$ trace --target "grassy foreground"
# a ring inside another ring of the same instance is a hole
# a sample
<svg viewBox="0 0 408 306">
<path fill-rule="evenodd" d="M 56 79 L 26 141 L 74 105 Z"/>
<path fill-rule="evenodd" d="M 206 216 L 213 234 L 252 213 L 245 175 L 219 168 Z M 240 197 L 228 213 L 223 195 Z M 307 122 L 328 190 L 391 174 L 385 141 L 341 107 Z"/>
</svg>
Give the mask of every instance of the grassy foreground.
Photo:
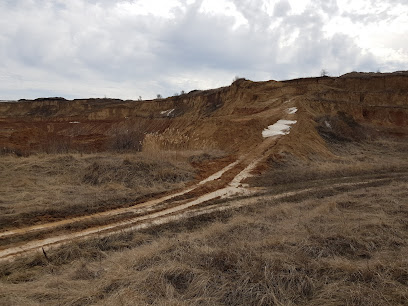
<svg viewBox="0 0 408 306">
<path fill-rule="evenodd" d="M 408 206 L 405 200 L 408 196 L 406 189 L 408 181 L 406 177 L 370 187 L 325 195 L 317 193 L 306 199 L 271 200 L 266 196 L 259 199 L 242 199 L 249 205 L 237 210 L 201 216 L 135 233 L 130 233 L 94 241 L 66 246 L 59 250 L 49 254 L 49 261 L 42 256 L 1 265 L 0 303 L 4 305 L 89 305 L 93 304 L 106 305 L 273 305 L 304 304 L 323 305 L 405 305 L 408 300 Z"/>
<path fill-rule="evenodd" d="M 408 305 L 408 182 L 405 142 L 370 145 L 362 144 L 354 147 L 343 145 L 336 150 L 339 155 L 344 148 L 344 159 L 325 163 L 320 161 L 306 165 L 283 163 L 251 183 L 263 187 L 272 192 L 277 189 L 287 190 L 319 184 L 323 187 L 302 195 L 276 200 L 268 193 L 257 197 L 232 200 L 245 205 L 240 208 L 198 216 L 136 232 L 70 244 L 47 254 L 0 264 L 0 305 L 7 305 Z M 357 187 L 334 188 L 329 192 L 323 189 L 336 181 L 335 177 L 351 175 L 354 180 L 400 172 L 390 179 Z M 311 181 L 298 181 L 299 173 Z M 282 175 L 276 176 L 273 171 L 281 171 Z M 360 167 L 352 167 L 353 162 Z M 276 183 L 278 176 L 282 182 Z"/>
</svg>

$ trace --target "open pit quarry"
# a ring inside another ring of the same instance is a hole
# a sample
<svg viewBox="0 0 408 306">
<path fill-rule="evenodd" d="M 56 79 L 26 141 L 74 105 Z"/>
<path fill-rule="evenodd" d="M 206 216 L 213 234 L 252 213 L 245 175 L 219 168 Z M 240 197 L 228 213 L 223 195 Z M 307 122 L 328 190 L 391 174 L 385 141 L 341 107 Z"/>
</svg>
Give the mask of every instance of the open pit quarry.
<svg viewBox="0 0 408 306">
<path fill-rule="evenodd" d="M 183 95 L 147 101 L 127 101 L 111 99 L 89 99 L 67 100 L 60 98 L 47 98 L 0 103 L 0 149 L 3 154 L 12 154 L 23 157 L 38 153 L 91 153 L 120 150 L 151 152 L 165 151 L 210 150 L 221 150 L 229 157 L 221 163 L 212 163 L 201 167 L 201 173 L 197 180 L 180 190 L 127 206 L 50 222 L 42 222 L 34 225 L 8 228 L 0 233 L 0 239 L 10 241 L 0 246 L 0 259 L 9 259 L 76 240 L 141 228 L 174 220 L 179 217 L 221 209 L 234 205 L 213 205 L 206 210 L 205 203 L 212 200 L 255 195 L 262 191 L 247 184 L 247 178 L 263 173 L 272 159 L 278 161 L 285 156 L 293 156 L 301 160 L 309 160 L 315 158 L 334 158 L 335 154 L 330 148 L 329 143 L 345 141 L 354 142 L 369 141 L 378 137 L 390 137 L 408 142 L 408 73 L 397 72 L 388 74 L 351 73 L 338 77 L 307 78 L 284 81 L 253 82 L 241 78 L 227 87 L 203 91 L 196 90 Z M 105 220 L 100 224 L 66 232 L 67 225 L 90 221 Z M 338 186 L 372 182 L 368 179 L 360 182 L 340 182 Z M 28 237 L 14 242 L 15 237 Z M 388 179 L 395 174 L 375 180 Z"/>
</svg>

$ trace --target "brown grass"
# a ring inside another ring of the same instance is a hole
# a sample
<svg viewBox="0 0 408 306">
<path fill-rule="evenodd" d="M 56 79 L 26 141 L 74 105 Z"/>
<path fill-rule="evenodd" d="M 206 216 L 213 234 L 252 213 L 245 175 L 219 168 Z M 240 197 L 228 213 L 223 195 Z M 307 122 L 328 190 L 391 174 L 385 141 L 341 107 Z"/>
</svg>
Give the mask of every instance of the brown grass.
<svg viewBox="0 0 408 306">
<path fill-rule="evenodd" d="M 70 244 L 37 256 L 22 258 L 10 263 L 0 263 L 0 304 L 5 305 L 267 305 L 408 305 L 408 216 L 406 158 L 406 142 L 379 141 L 375 143 L 345 144 L 336 151 L 339 158 L 333 161 L 318 160 L 309 164 L 274 164 L 276 171 L 281 171 L 281 176 L 268 173 L 252 182 L 269 188 L 262 196 L 232 200 L 238 204 L 246 204 L 240 208 L 200 215 L 139 231 Z M 122 177 L 113 175 L 122 171 L 110 171 L 116 164 L 108 163 L 98 175 L 99 168 L 93 166 L 95 158 L 88 165 L 87 174 L 96 173 L 97 180 L 85 183 L 91 188 Z M 397 170 L 401 173 L 387 180 L 339 188 L 329 187 L 338 181 L 363 181 L 367 178 L 387 176 Z M 277 200 L 272 197 L 274 192 L 322 185 L 322 189 Z M 269 183 L 268 177 L 283 177 L 281 181 Z M 199 161 L 208 157 L 189 157 L 190 161 Z M 223 205 L 225 200 L 212 203 Z M 304 181 L 296 178 L 300 174 Z"/>
<path fill-rule="evenodd" d="M 190 154 L 172 153 L 150 154 L 141 153 L 131 154 L 104 153 L 84 155 L 74 154 L 48 155 L 32 155 L 28 157 L 21 158 L 10 155 L 0 156 L 0 207 L 2 211 L 0 218 L 0 229 L 60 219 L 70 216 L 76 216 L 128 205 L 137 200 L 147 196 L 165 192 L 182 186 L 195 177 L 195 171 L 189 161 L 192 157 L 203 155 L 198 152 L 190 152 Z"/>
<path fill-rule="evenodd" d="M 404 140 L 393 139 L 389 140 L 379 139 L 378 140 L 369 142 L 360 142 L 333 144 L 330 147 L 336 158 L 324 158 L 317 156 L 311 156 L 309 161 L 301 160 L 292 155 L 282 156 L 280 160 L 275 158 L 269 160 L 268 165 L 270 171 L 266 171 L 262 176 L 249 180 L 251 184 L 256 186 L 269 187 L 284 184 L 291 184 L 323 179 L 339 179 L 343 177 L 360 177 L 363 175 L 372 176 L 387 173 L 408 172 L 408 160 L 407 156 L 408 148 L 408 142 Z"/>
<path fill-rule="evenodd" d="M 395 182 L 379 187 L 370 187 L 326 197 L 309 199 L 296 203 L 278 202 L 267 197 L 256 200 L 246 199 L 248 206 L 238 210 L 195 217 L 178 223 L 153 228 L 137 233 L 128 233 L 113 237 L 69 245 L 48 254 L 49 262 L 41 254 L 35 258 L 21 260 L 1 266 L 0 303 L 7 305 L 40 304 L 88 305 L 92 304 L 113 305 L 153 304 L 158 305 L 275 305 L 301 304 L 322 305 L 404 305 L 408 300 L 408 261 L 405 255 L 408 250 L 407 203 L 403 200 L 407 181 Z"/>
</svg>

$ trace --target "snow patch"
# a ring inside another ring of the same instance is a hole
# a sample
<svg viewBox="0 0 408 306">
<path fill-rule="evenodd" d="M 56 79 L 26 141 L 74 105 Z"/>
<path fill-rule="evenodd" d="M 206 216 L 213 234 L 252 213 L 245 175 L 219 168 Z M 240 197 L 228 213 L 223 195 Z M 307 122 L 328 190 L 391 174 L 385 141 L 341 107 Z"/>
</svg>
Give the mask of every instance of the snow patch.
<svg viewBox="0 0 408 306">
<path fill-rule="evenodd" d="M 161 111 L 160 114 L 163 115 L 169 116 L 173 113 L 175 109 L 168 109 L 170 110 Z"/>
<path fill-rule="evenodd" d="M 291 107 L 293 108 L 289 108 L 287 111 L 288 114 L 295 114 L 296 113 L 298 109 L 295 107 Z"/>
<path fill-rule="evenodd" d="M 275 123 L 275 124 L 268 126 L 268 128 L 263 130 L 261 135 L 265 138 L 274 136 L 279 135 L 285 135 L 289 134 L 291 126 L 297 122 L 296 120 L 280 120 Z"/>
<path fill-rule="evenodd" d="M 79 124 L 81 122 L 75 121 L 72 121 L 68 123 L 72 124 Z"/>
</svg>

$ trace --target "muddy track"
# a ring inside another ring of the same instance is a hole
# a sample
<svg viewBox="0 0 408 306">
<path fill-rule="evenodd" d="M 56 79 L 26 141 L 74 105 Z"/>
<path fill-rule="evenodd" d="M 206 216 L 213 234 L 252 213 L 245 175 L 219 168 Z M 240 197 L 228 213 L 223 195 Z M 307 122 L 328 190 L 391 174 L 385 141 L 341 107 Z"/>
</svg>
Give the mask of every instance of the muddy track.
<svg viewBox="0 0 408 306">
<path fill-rule="evenodd" d="M 12 259 L 19 255 L 28 254 L 49 247 L 54 247 L 75 240 L 113 233 L 135 225 L 148 224 L 157 219 L 161 219 L 188 210 L 202 203 L 218 198 L 229 197 L 239 194 L 248 194 L 252 192 L 241 183 L 248 177 L 259 161 L 268 156 L 269 152 L 275 147 L 279 137 L 272 137 L 266 139 L 257 147 L 247 154 L 200 182 L 181 191 L 129 207 L 116 209 L 99 213 L 31 226 L 0 232 L 0 260 Z M 90 224 L 87 226 L 77 226 L 82 224 Z"/>
<path fill-rule="evenodd" d="M 379 178 L 366 178 L 356 179 L 352 182 L 341 182 L 329 181 L 324 187 L 318 186 L 306 187 L 293 191 L 286 191 L 271 195 L 261 189 L 253 189 L 242 186 L 241 182 L 257 163 L 253 162 L 246 165 L 226 186 L 198 196 L 192 199 L 181 201 L 175 205 L 165 206 L 155 210 L 154 206 L 179 195 L 183 192 L 152 201 L 147 202 L 142 204 L 140 209 L 146 209 L 146 213 L 142 215 L 117 222 L 110 223 L 74 232 L 58 234 L 51 232 L 48 237 L 41 239 L 34 239 L 15 244 L 11 243 L 0 250 L 0 261 L 7 260 L 12 260 L 20 256 L 27 255 L 75 241 L 111 235 L 126 231 L 141 229 L 160 224 L 168 223 L 188 217 L 211 213 L 215 211 L 221 211 L 232 208 L 236 208 L 256 202 L 247 199 L 258 199 L 264 197 L 271 199 L 279 200 L 296 196 L 304 196 L 318 192 L 343 192 L 350 190 L 386 184 L 396 179 L 406 178 L 408 173 L 388 173 Z M 54 222 L 40 226 L 23 228 L 13 232 L 4 232 L 1 239 L 8 235 L 24 235 L 35 230 L 51 229 L 56 226 Z M 236 166 L 243 163 L 234 161 L 233 166 L 229 165 L 214 175 L 220 179 Z M 233 199 L 233 196 L 246 196 L 244 200 L 229 200 L 223 203 L 213 203 L 217 199 L 228 198 Z M 189 193 L 191 188 L 183 191 Z M 201 185 L 211 181 L 207 181 L 196 186 Z M 73 220 L 64 220 L 68 223 Z"/>
<path fill-rule="evenodd" d="M 279 137 L 270 137 L 254 148 L 250 152 L 198 183 L 178 192 L 128 207 L 47 223 L 0 232 L 0 260 L 10 260 L 19 256 L 31 254 L 37 252 L 43 248 L 45 249 L 78 240 L 106 236 L 126 230 L 132 230 L 169 222 L 190 214 L 210 212 L 219 209 L 231 207 L 231 202 L 211 206 L 214 200 L 239 196 L 258 196 L 262 194 L 259 189 L 247 187 L 243 182 L 251 173 L 261 161 L 271 155 L 279 142 Z M 389 180 L 398 174 L 390 174 L 380 178 L 363 178 L 359 181 L 333 182 L 327 182 L 330 188 L 353 186 L 363 186 L 367 184 Z M 283 197 L 319 190 L 320 186 L 309 186 L 296 191 L 284 192 L 272 196 Z"/>
</svg>

